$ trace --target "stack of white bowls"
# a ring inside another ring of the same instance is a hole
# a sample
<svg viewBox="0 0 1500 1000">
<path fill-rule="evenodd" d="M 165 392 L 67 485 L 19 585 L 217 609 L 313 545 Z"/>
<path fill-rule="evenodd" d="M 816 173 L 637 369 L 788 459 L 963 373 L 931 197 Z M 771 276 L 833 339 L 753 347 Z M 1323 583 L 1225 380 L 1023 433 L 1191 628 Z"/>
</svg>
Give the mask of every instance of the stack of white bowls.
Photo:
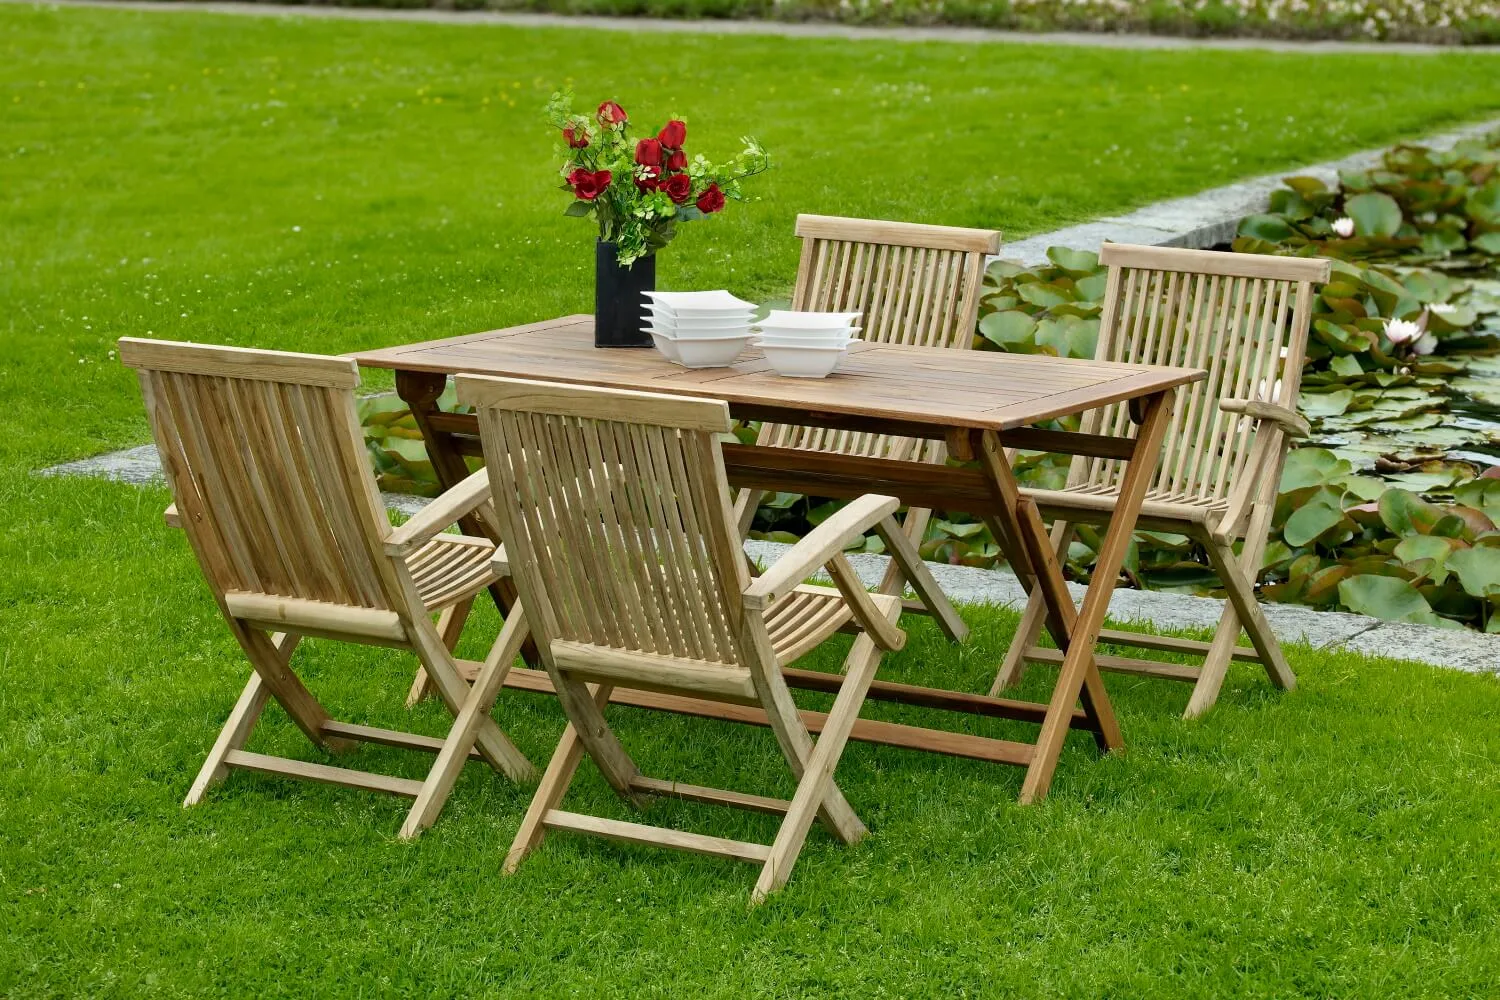
<svg viewBox="0 0 1500 1000">
<path fill-rule="evenodd" d="M 756 325 L 759 331 L 758 343 L 771 367 L 779 374 L 787 377 L 822 378 L 830 374 L 847 351 L 849 344 L 857 342 L 859 313 L 781 311 L 773 310 Z"/>
<path fill-rule="evenodd" d="M 731 364 L 742 352 L 751 338 L 750 326 L 756 309 L 755 305 L 737 298 L 725 290 L 691 292 L 645 291 L 650 319 L 649 331 L 657 349 L 671 361 L 689 368 L 719 367 Z"/>
</svg>

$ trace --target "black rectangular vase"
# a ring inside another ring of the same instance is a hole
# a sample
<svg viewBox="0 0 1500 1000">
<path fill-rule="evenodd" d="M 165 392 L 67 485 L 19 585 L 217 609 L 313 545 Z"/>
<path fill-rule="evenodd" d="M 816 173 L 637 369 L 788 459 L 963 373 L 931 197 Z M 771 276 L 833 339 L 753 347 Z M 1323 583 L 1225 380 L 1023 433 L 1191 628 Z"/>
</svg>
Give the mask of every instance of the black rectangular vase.
<svg viewBox="0 0 1500 1000">
<path fill-rule="evenodd" d="M 649 347 L 653 345 L 648 330 L 646 302 L 642 292 L 655 290 L 655 255 L 638 258 L 629 268 L 618 264 L 616 244 L 599 240 L 596 245 L 595 346 L 601 348 L 628 347 Z"/>
</svg>

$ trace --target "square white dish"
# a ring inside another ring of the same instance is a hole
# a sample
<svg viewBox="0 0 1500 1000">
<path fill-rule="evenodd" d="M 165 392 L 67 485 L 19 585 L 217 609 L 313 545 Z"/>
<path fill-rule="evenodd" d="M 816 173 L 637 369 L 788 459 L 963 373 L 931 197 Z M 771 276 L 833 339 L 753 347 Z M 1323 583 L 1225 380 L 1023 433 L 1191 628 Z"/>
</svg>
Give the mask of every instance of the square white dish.
<svg viewBox="0 0 1500 1000">
<path fill-rule="evenodd" d="M 859 322 L 862 314 L 858 312 L 830 312 L 771 310 L 758 325 L 775 327 L 783 329 L 820 330 L 845 328 Z"/>
<path fill-rule="evenodd" d="M 648 291 L 641 293 L 655 304 L 663 306 L 675 312 L 691 311 L 720 313 L 749 311 L 753 312 L 758 306 L 734 296 L 726 290 L 686 292 Z"/>
</svg>

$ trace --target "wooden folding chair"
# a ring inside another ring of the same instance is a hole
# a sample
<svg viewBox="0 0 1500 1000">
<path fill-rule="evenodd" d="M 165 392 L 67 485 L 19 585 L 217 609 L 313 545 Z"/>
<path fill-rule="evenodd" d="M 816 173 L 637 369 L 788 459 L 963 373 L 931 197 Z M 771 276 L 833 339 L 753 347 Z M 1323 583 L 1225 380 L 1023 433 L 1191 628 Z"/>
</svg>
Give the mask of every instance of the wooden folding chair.
<svg viewBox="0 0 1500 1000">
<path fill-rule="evenodd" d="M 175 501 L 167 521 L 184 530 L 227 625 L 254 671 L 183 804 L 200 803 L 208 787 L 238 768 L 408 796 L 415 800 L 400 833 L 413 838 L 435 820 L 473 748 L 491 767 L 518 781 L 534 773 L 528 761 L 490 719 L 489 710 L 525 636 L 521 621 L 507 622 L 472 687 L 462 677 L 452 652 L 475 595 L 495 582 L 494 543 L 442 531 L 489 500 L 488 479 L 478 473 L 393 531 L 368 466 L 354 405 L 357 367 L 350 359 L 125 338 L 118 343 L 122 362 L 137 369 L 150 424 Z M 291 655 L 304 635 L 410 649 L 424 665 L 456 719 L 445 740 L 333 720 L 292 670 Z M 312 743 L 331 752 L 365 741 L 436 753 L 437 759 L 423 782 L 244 750 L 268 700 L 274 698 Z"/>
<path fill-rule="evenodd" d="M 793 299 L 794 310 L 861 312 L 863 341 L 962 350 L 972 345 L 986 257 L 999 251 L 1001 233 L 995 231 L 799 214 L 795 233 L 803 242 Z M 818 427 L 766 424 L 760 430 L 756 445 L 900 460 L 944 462 L 946 453 L 943 442 Z M 949 638 L 957 642 L 967 636 L 967 625 L 940 591 L 928 603 L 917 597 L 906 609 L 932 615 Z M 892 550 L 888 569 L 877 591 L 901 597 L 910 571 L 899 552 Z M 743 489 L 736 499 L 736 516 L 741 538 L 747 535 L 764 491 Z M 910 507 L 901 523 L 913 546 L 921 543 L 933 511 Z"/>
<path fill-rule="evenodd" d="M 459 400 L 477 407 L 484 453 L 512 573 L 539 653 L 569 721 L 505 862 L 511 872 L 550 830 L 569 830 L 760 863 L 753 901 L 785 884 L 815 816 L 846 844 L 867 832 L 833 781 L 834 770 L 883 654 L 904 644 L 898 598 L 866 593 L 841 551 L 868 528 L 897 533 L 895 498 L 866 496 L 823 523 L 759 578 L 750 580 L 733 520 L 718 435 L 732 427 L 727 405 L 720 401 L 501 378 L 458 376 Z M 601 712 L 615 686 L 763 708 L 798 785 L 790 801 L 645 777 L 613 733 Z M 784 816 L 773 844 L 748 843 L 564 811 L 558 807 L 585 751 L 621 798 L 636 804 L 645 796 L 671 796 Z M 779 669 L 852 621 L 859 628 L 823 732 L 814 745 Z M 799 581 L 826 565 L 836 587 L 800 586 Z"/>
<path fill-rule="evenodd" d="M 1330 264 L 1322 260 L 1105 243 L 1099 259 L 1109 267 L 1097 357 L 1108 360 L 1207 368 L 1210 377 L 1187 388 L 1173 415 L 1160 462 L 1137 523 L 1143 529 L 1186 534 L 1202 544 L 1229 597 L 1212 643 L 1115 630 L 1101 631 L 1101 642 L 1205 657 L 1200 667 L 1104 655 L 1095 658 L 1102 669 L 1194 682 L 1185 715 L 1198 716 L 1214 705 L 1231 659 L 1260 661 L 1274 684 L 1291 690 L 1296 680 L 1253 594 L 1289 438 L 1307 436 L 1310 426 L 1295 410 L 1308 338 L 1313 285 L 1329 280 Z M 1118 496 L 1119 462 L 1075 457 L 1064 490 L 1023 490 L 1054 523 L 1051 539 L 1061 558 L 1072 537 L 1074 524 L 1107 521 Z M 1042 622 L 1042 603 L 1033 595 L 991 691 L 995 694 L 1019 680 L 1027 661 L 1060 663 L 1058 652 L 1035 646 Z M 1089 413 L 1083 431 L 1124 434 L 1130 425 L 1125 407 L 1118 405 Z M 1249 633 L 1251 648 L 1236 645 L 1242 628 Z M 1232 545 L 1241 538 L 1244 545 L 1237 556 Z"/>
</svg>

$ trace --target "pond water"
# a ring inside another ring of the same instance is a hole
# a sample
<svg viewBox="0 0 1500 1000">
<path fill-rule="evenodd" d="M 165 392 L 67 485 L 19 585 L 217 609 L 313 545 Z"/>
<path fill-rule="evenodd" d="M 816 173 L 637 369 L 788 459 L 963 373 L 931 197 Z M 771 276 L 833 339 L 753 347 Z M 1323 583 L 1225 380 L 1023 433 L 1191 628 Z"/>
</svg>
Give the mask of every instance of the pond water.
<svg viewBox="0 0 1500 1000">
<path fill-rule="evenodd" d="M 1451 344 L 1461 350 L 1442 350 L 1426 359 L 1433 367 L 1451 367 L 1449 371 L 1370 377 L 1368 386 L 1351 389 L 1337 383 L 1322 384 L 1317 374 L 1307 377 L 1303 404 L 1315 429 L 1308 444 L 1329 448 L 1352 463 L 1356 470 L 1413 490 L 1438 493 L 1500 463 L 1500 275 L 1466 279 L 1473 285 L 1463 300 L 1483 317 L 1468 335 Z M 1316 401 L 1323 394 L 1355 392 L 1355 404 L 1343 413 L 1319 415 Z"/>
</svg>

